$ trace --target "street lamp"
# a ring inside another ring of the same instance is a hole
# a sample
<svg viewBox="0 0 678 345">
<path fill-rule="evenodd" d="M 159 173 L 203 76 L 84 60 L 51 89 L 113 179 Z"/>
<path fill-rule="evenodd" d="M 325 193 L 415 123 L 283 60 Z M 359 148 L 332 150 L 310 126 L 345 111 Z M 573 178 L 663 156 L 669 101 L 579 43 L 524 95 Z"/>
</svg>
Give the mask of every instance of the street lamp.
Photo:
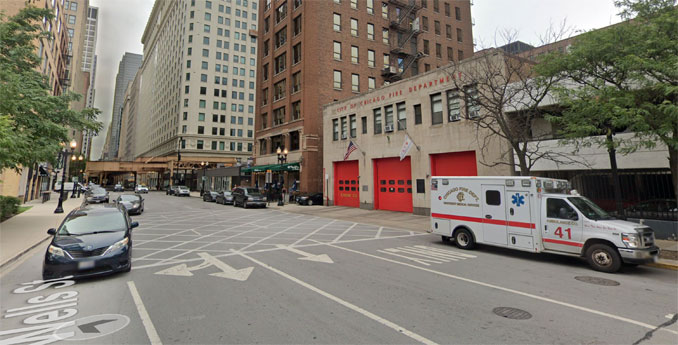
<svg viewBox="0 0 678 345">
<path fill-rule="evenodd" d="M 68 155 L 74 153 L 75 149 L 77 146 L 77 142 L 73 139 L 69 145 L 71 149 L 70 153 L 66 148 L 63 149 L 62 154 L 63 155 L 62 178 L 60 194 L 58 203 L 57 207 L 53 213 L 62 213 L 64 212 L 63 208 L 63 204 L 65 184 L 66 166 L 68 162 Z"/>
<path fill-rule="evenodd" d="M 84 158 L 84 157 L 82 154 L 77 157 L 74 154 L 71 159 L 74 163 L 76 160 L 80 163 L 78 163 L 78 167 L 80 167 L 82 162 Z M 77 186 L 74 182 L 73 192 L 71 196 L 71 198 L 75 198 L 76 196 L 76 187 L 78 191 L 78 193 L 77 198 L 80 194 L 80 189 L 78 184 Z M 80 178 L 78 178 L 78 182 L 81 183 Z"/>
<path fill-rule="evenodd" d="M 280 166 L 279 175 L 280 188 L 282 189 L 283 184 L 282 175 L 282 165 L 286 163 L 287 159 L 288 150 L 285 148 L 283 151 L 279 146 L 276 151 L 278 159 L 278 162 Z M 284 198 L 281 192 L 281 196 L 280 199 L 278 203 L 278 206 L 284 206 Z"/>
<path fill-rule="evenodd" d="M 204 161 L 199 164 L 201 165 L 203 169 L 202 178 L 202 182 L 201 191 L 200 195 L 203 196 L 205 190 L 204 189 L 205 185 L 206 175 L 205 177 L 207 167 L 209 166 L 209 162 Z"/>
</svg>

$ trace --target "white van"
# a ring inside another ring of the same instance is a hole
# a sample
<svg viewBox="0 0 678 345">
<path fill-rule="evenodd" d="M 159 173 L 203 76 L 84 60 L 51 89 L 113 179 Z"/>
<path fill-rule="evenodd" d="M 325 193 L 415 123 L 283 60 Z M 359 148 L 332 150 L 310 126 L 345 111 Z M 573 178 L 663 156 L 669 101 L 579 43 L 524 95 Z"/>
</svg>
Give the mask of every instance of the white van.
<svg viewBox="0 0 678 345">
<path fill-rule="evenodd" d="M 477 243 L 510 248 L 537 253 L 544 252 L 585 257 L 594 270 L 606 272 L 617 272 L 623 264 L 641 264 L 655 261 L 659 251 L 654 242 L 655 238 L 653 230 L 644 225 L 612 218 L 592 201 L 571 191 L 568 181 L 534 177 L 455 177 L 433 176 L 431 180 L 431 232 L 442 236 L 444 242 L 453 240 L 459 248 L 470 249 Z"/>
</svg>

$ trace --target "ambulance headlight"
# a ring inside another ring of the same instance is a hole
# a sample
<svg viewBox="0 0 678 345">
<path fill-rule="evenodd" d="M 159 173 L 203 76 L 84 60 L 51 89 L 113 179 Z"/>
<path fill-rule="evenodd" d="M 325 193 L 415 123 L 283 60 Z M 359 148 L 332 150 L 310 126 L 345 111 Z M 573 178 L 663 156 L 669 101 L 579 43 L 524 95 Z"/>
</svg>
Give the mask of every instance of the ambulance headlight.
<svg viewBox="0 0 678 345">
<path fill-rule="evenodd" d="M 636 248 L 640 247 L 640 236 L 636 233 L 622 233 L 621 238 L 622 236 L 622 242 L 629 248 Z"/>
</svg>

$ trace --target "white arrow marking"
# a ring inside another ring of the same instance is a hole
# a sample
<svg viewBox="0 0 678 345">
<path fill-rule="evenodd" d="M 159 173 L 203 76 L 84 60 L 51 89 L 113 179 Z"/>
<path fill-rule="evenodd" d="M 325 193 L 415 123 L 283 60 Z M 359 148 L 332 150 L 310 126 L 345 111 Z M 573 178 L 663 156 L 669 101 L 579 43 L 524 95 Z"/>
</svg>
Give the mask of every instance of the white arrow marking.
<svg viewBox="0 0 678 345">
<path fill-rule="evenodd" d="M 673 318 L 675 314 L 668 314 L 664 316 L 668 319 L 672 319 Z"/>
<path fill-rule="evenodd" d="M 225 263 L 205 252 L 197 253 L 204 261 L 200 264 L 195 266 L 189 267 L 185 264 L 182 264 L 175 266 L 157 272 L 154 274 L 180 276 L 193 276 L 192 271 L 203 269 L 213 265 L 218 268 L 223 272 L 219 272 L 210 274 L 212 276 L 241 281 L 246 281 L 255 267 L 250 267 L 242 269 L 235 269 Z"/>
<path fill-rule="evenodd" d="M 277 247 L 303 256 L 297 259 L 317 262 L 328 263 L 334 263 L 332 259 L 326 254 L 315 255 L 310 253 L 305 252 L 298 249 L 283 245 L 277 245 Z"/>
</svg>

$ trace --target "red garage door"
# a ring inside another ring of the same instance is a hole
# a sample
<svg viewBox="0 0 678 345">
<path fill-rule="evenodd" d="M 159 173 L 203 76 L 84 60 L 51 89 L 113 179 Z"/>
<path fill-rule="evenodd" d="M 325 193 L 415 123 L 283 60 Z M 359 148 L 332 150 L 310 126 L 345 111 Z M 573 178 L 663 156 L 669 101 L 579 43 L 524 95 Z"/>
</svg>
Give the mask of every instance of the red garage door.
<svg viewBox="0 0 678 345">
<path fill-rule="evenodd" d="M 352 161 L 334 162 L 334 204 L 340 206 L 359 207 L 360 203 L 359 196 L 359 180 L 358 182 L 359 171 L 358 160 Z"/>
<path fill-rule="evenodd" d="M 475 151 L 464 151 L 462 152 L 455 152 L 436 154 L 430 154 L 432 176 L 477 176 L 477 167 Z"/>
<path fill-rule="evenodd" d="M 406 157 L 402 162 L 399 158 L 387 158 L 374 160 L 375 192 L 375 209 L 407 212 L 413 212 L 412 190 L 411 169 L 410 157 Z"/>
</svg>

